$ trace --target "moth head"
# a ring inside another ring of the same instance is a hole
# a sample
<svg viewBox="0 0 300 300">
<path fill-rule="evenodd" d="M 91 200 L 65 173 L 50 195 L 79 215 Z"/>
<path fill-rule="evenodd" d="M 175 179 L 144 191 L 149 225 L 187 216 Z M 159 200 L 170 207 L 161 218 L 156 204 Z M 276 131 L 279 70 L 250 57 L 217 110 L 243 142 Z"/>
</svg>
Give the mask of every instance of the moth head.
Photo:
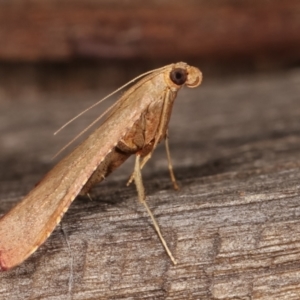
<svg viewBox="0 0 300 300">
<path fill-rule="evenodd" d="M 185 64 L 186 65 L 180 66 L 176 66 L 170 71 L 169 75 L 170 81 L 178 87 L 176 88 L 186 85 L 191 88 L 197 87 L 201 83 L 202 79 L 202 74 L 199 69 Z M 184 64 L 182 63 L 177 63 L 180 64 Z"/>
</svg>

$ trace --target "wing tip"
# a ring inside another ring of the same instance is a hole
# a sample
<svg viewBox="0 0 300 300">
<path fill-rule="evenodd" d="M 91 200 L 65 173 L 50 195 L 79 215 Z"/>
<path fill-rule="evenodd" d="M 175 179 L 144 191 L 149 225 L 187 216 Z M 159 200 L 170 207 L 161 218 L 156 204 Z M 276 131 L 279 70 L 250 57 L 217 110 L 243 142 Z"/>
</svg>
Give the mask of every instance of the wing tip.
<svg viewBox="0 0 300 300">
<path fill-rule="evenodd" d="M 1 252 L 0 255 L 0 272 L 6 271 L 10 269 L 12 267 L 7 266 L 7 265 L 1 257 Z"/>
</svg>

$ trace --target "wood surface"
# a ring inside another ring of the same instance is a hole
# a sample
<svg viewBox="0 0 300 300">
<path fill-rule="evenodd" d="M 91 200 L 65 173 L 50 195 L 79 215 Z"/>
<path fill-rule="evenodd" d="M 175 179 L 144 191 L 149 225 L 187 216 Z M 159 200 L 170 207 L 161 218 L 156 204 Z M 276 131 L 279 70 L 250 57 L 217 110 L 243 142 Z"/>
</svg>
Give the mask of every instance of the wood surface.
<svg viewBox="0 0 300 300">
<path fill-rule="evenodd" d="M 134 186 L 126 188 L 125 183 L 132 170 L 133 160 L 129 162 L 95 189 L 91 200 L 84 198 L 76 199 L 57 228 L 44 245 L 19 267 L 0 274 L 0 299 L 209 299 L 300 299 L 300 293 L 300 70 L 292 70 L 275 74 L 254 74 L 231 78 L 212 79 L 204 77 L 203 86 L 194 90 L 183 89 L 176 101 L 170 127 L 170 143 L 174 166 L 181 188 L 178 192 L 173 190 L 168 173 L 164 147 L 158 147 L 154 156 L 143 171 L 148 203 L 161 227 L 164 236 L 178 262 L 177 266 L 173 265 L 163 248 L 142 205 L 138 203 Z M 50 157 L 103 109 L 97 108 L 55 138 L 51 135 L 61 124 L 109 91 L 101 88 L 93 93 L 83 93 L 73 97 L 51 94 L 34 102 L 27 98 L 17 101 L 2 101 L 0 119 L 0 214 L 5 213 L 27 193 L 55 163 Z"/>
<path fill-rule="evenodd" d="M 205 60 L 241 60 L 248 64 L 264 65 L 273 64 L 290 64 L 299 62 L 300 54 L 300 6 L 298 0 L 266 0 L 258 1 L 246 0 L 242 1 L 230 0 L 199 1 L 192 0 L 182 1 L 178 0 L 148 1 L 75 0 L 46 1 L 32 0 L 0 1 L 0 61 L 69 61 L 80 58 L 125 59 L 170 59 L 177 60 L 183 57 L 199 57 Z"/>
</svg>

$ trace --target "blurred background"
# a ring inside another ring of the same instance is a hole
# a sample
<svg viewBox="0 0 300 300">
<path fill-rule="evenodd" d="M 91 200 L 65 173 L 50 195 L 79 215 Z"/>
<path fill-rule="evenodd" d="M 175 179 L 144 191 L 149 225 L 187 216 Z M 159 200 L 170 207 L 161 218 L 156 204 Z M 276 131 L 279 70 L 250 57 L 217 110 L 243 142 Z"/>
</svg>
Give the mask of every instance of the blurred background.
<svg viewBox="0 0 300 300">
<path fill-rule="evenodd" d="M 43 1 L 33 0 L 0 1 L 0 101 L 12 101 L 18 98 L 37 101 L 41 99 L 41 93 L 65 93 L 69 95 L 84 91 L 97 89 L 101 86 L 110 87 L 119 85 L 144 71 L 177 61 L 183 61 L 199 66 L 203 72 L 206 80 L 213 77 L 234 76 L 249 72 L 271 72 L 299 66 L 300 62 L 300 2 L 296 0 L 262 0 L 258 1 L 248 0 L 241 1 L 235 0 L 189 0 L 185 1 L 171 0 L 153 0 L 145 2 L 134 0 L 123 1 L 105 0 L 47 0 Z"/>
<path fill-rule="evenodd" d="M 221 154 L 213 152 L 221 148 L 217 141 L 220 137 L 225 145 L 245 143 L 249 140 L 298 132 L 299 99 L 294 96 L 299 82 L 300 48 L 300 0 L 262 0 L 258 1 L 216 0 L 205 1 L 201 0 L 154 0 L 141 2 L 136 0 L 121 1 L 107 0 L 11 0 L 0 2 L 0 158 L 3 171 L 0 176 L 4 180 L 11 178 L 27 178 L 31 171 L 37 177 L 45 172 L 53 163 L 51 156 L 101 113 L 111 101 L 91 111 L 76 121 L 71 129 L 66 129 L 54 138 L 53 133 L 68 120 L 119 86 L 143 72 L 177 61 L 184 61 L 201 69 L 204 77 L 201 87 L 190 93 L 186 89 L 179 94 L 182 100 L 176 101 L 170 126 L 173 146 L 180 153 L 176 158 L 190 157 L 181 153 L 191 147 L 191 157 L 199 150 L 199 165 Z M 236 132 L 236 128 L 243 128 L 241 121 L 246 124 L 242 136 L 245 132 L 249 135 L 243 138 Z M 271 129 L 266 135 L 261 132 L 262 127 Z M 38 161 L 47 166 L 42 170 Z"/>
</svg>

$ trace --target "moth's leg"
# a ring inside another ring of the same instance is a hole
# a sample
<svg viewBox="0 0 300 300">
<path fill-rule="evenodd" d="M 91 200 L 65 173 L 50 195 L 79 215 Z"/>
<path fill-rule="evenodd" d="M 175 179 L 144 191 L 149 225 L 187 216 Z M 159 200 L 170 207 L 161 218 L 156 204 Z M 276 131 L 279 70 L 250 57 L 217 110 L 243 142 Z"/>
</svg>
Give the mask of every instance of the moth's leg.
<svg viewBox="0 0 300 300">
<path fill-rule="evenodd" d="M 170 152 L 168 136 L 168 132 L 166 133 L 165 142 L 166 151 L 168 163 L 168 168 L 170 173 L 170 177 L 174 188 L 175 190 L 179 190 L 179 186 L 178 186 L 177 182 L 173 169 Z M 142 169 L 151 157 L 153 152 L 152 150 L 150 153 L 143 157 L 141 162 L 140 165 L 141 171 Z M 133 180 L 134 174 L 134 172 L 129 179 L 127 183 L 127 186 L 130 185 Z"/>
<path fill-rule="evenodd" d="M 155 135 L 154 142 L 151 146 L 151 150 L 145 155 L 144 155 L 140 164 L 140 168 L 142 169 L 151 157 L 153 152 L 160 141 L 165 135 L 166 128 L 167 124 L 166 118 L 168 106 L 168 99 L 170 95 L 170 91 L 167 89 L 163 98 L 163 103 L 161 113 L 159 119 L 159 123 L 156 134 Z M 133 180 L 134 174 L 132 174 L 129 179 L 127 183 L 127 187 Z"/>
<path fill-rule="evenodd" d="M 145 193 L 143 184 L 142 179 L 140 167 L 140 155 L 136 155 L 136 157 L 134 169 L 132 176 L 135 182 L 138 194 L 139 201 L 142 203 L 146 202 L 145 201 Z"/>
<path fill-rule="evenodd" d="M 162 121 L 163 115 L 165 111 L 165 107 L 166 103 L 165 98 L 168 96 L 165 96 L 163 100 L 163 103 L 162 110 L 158 127 L 157 133 L 155 137 L 156 137 L 153 144 L 151 145 L 151 149 L 147 154 L 142 157 L 142 160 L 140 164 L 140 168 L 142 169 L 150 158 L 151 158 L 152 154 L 160 140 L 160 138 L 162 130 Z M 134 172 L 130 177 L 126 185 L 129 186 L 133 180 L 134 178 Z M 166 94 L 168 94 L 167 92 Z"/>
<path fill-rule="evenodd" d="M 151 157 L 151 155 L 153 151 L 151 151 L 151 152 L 142 158 L 142 162 L 140 164 L 140 169 L 141 171 L 143 167 L 146 163 Z M 126 186 L 129 186 L 131 184 L 134 179 L 134 172 L 133 172 L 130 177 L 126 184 Z"/>
<path fill-rule="evenodd" d="M 142 171 L 142 169 L 148 161 L 152 156 L 152 154 L 154 150 L 154 149 L 153 147 L 152 151 L 142 158 L 141 165 L 140 164 L 141 169 Z"/>
<path fill-rule="evenodd" d="M 170 104 L 168 100 L 169 100 L 171 93 L 169 89 L 167 89 L 162 100 L 163 102 L 162 108 L 159 119 L 159 122 L 156 134 L 155 133 L 154 143 L 152 144 L 145 145 L 145 148 L 149 147 L 150 151 L 147 151 L 145 155 L 142 155 L 142 160 L 140 164 L 140 168 L 142 169 L 151 157 L 158 144 L 166 135 L 168 123 L 169 116 L 169 112 Z M 178 187 L 172 168 L 170 157 L 169 149 L 167 149 L 168 163 L 172 181 L 175 189 L 178 189 Z M 135 174 L 132 174 L 129 179 L 127 183 L 127 187 L 133 180 L 133 175 Z"/>
<path fill-rule="evenodd" d="M 89 192 L 87 192 L 86 196 L 88 197 L 90 201 L 94 201 L 93 200 Z"/>
<path fill-rule="evenodd" d="M 136 155 L 136 157 L 133 175 L 137 190 L 138 194 L 139 201 L 144 205 L 154 225 L 154 227 L 167 253 L 174 264 L 176 265 L 177 263 L 166 243 L 161 233 L 159 226 L 154 217 L 145 199 L 145 193 L 141 174 L 140 155 Z"/>
<path fill-rule="evenodd" d="M 173 169 L 171 158 L 170 152 L 169 145 L 168 131 L 166 132 L 165 143 L 166 151 L 168 162 L 168 166 L 170 174 L 171 180 L 173 184 L 174 189 L 177 190 L 179 189 Z"/>
</svg>

